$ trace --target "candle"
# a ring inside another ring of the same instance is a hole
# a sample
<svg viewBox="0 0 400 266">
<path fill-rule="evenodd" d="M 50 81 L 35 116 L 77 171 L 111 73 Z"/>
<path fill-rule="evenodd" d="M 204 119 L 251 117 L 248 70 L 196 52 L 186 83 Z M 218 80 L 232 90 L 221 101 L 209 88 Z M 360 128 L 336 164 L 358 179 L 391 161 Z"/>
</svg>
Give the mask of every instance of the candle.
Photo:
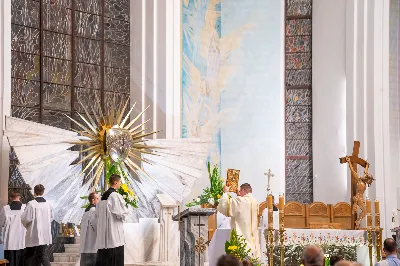
<svg viewBox="0 0 400 266">
<path fill-rule="evenodd" d="M 270 211 L 271 209 L 272 211 L 273 207 L 272 195 L 271 194 L 267 196 L 267 203 L 268 205 L 267 206 Z"/>
<path fill-rule="evenodd" d="M 284 198 L 282 194 L 279 196 L 279 210 L 284 210 Z"/>
<path fill-rule="evenodd" d="M 366 201 L 366 209 L 367 213 L 369 213 L 370 215 L 371 211 L 371 202 L 369 198 L 367 198 Z"/>
<path fill-rule="evenodd" d="M 374 205 L 375 203 L 375 213 L 380 213 L 379 202 L 378 200 L 375 200 Z"/>
</svg>

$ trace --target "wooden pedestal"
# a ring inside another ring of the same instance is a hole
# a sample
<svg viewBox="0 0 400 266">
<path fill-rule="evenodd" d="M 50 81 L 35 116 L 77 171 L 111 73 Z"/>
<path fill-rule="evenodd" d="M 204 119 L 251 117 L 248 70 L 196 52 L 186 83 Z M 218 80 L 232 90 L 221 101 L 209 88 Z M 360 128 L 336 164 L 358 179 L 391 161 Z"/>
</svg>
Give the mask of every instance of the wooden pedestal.
<svg viewBox="0 0 400 266">
<path fill-rule="evenodd" d="M 213 236 L 213 235 L 217 229 L 217 213 L 213 213 L 215 214 L 208 216 L 208 239 L 210 242 Z M 204 208 L 215 209 L 218 207 L 210 204 L 202 204 L 201 207 Z"/>
<path fill-rule="evenodd" d="M 217 215 L 216 213 L 208 217 L 208 239 L 210 242 L 213 236 L 213 235 L 217 229 Z"/>
</svg>

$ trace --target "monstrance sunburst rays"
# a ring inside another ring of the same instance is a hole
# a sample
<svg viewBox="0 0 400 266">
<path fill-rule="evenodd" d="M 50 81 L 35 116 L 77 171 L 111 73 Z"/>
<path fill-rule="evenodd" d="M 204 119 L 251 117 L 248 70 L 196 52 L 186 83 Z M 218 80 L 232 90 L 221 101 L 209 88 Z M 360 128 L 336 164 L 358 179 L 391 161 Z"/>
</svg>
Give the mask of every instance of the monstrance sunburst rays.
<svg viewBox="0 0 400 266">
<path fill-rule="evenodd" d="M 142 158 L 141 154 L 149 154 L 156 155 L 152 148 L 161 148 L 159 147 L 145 145 L 145 137 L 150 136 L 160 131 L 146 132 L 144 126 L 149 120 L 143 122 L 135 126 L 135 124 L 142 116 L 148 107 L 138 114 L 134 119 L 130 120 L 130 115 L 136 105 L 134 104 L 130 109 L 128 113 L 124 116 L 129 100 L 129 98 L 124 104 L 121 102 L 116 112 L 114 108 L 109 109 L 104 115 L 98 101 L 96 101 L 98 113 L 91 105 L 93 118 L 85 105 L 81 103 L 81 105 L 84 110 L 86 117 L 77 112 L 78 116 L 82 119 L 83 123 L 77 121 L 67 115 L 68 118 L 78 126 L 81 130 L 73 130 L 83 137 L 80 141 L 69 142 L 72 144 L 86 146 L 81 152 L 88 154 L 75 164 L 88 163 L 82 171 L 81 175 L 85 175 L 86 179 L 91 173 L 95 173 L 91 179 L 93 183 L 93 188 L 96 189 L 106 164 L 106 159 L 109 158 L 115 162 L 123 163 L 135 173 L 140 178 L 139 172 L 151 179 L 144 169 L 134 161 L 139 161 L 150 164 L 151 163 Z"/>
</svg>

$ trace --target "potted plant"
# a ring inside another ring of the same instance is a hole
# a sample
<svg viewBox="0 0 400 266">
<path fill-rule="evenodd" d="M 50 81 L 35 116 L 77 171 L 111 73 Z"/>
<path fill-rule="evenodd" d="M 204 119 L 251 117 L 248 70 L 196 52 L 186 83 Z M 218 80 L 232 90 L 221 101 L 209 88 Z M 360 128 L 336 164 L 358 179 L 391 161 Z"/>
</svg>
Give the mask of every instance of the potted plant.
<svg viewBox="0 0 400 266">
<path fill-rule="evenodd" d="M 240 235 L 238 235 L 236 230 L 232 228 L 229 241 L 225 241 L 225 252 L 226 254 L 230 254 L 238 258 L 242 263 L 244 265 L 260 266 L 261 264 L 258 258 L 256 258 L 251 254 L 250 256 L 250 249 L 248 248 L 244 237 Z"/>
<path fill-rule="evenodd" d="M 224 182 L 220 174 L 220 170 L 216 164 L 211 172 L 211 169 L 209 161 L 207 165 L 210 183 L 210 186 L 205 188 L 200 196 L 196 199 L 186 205 L 188 207 L 199 206 L 199 205 L 203 208 L 215 208 L 218 206 L 219 200 L 223 194 Z"/>
</svg>

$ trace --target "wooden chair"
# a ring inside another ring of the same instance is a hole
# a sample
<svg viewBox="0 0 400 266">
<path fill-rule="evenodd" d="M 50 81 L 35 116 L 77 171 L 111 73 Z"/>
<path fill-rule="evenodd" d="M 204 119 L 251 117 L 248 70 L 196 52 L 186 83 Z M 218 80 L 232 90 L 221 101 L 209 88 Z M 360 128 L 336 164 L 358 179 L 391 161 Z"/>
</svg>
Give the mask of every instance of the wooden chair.
<svg viewBox="0 0 400 266">
<path fill-rule="evenodd" d="M 306 216 L 305 205 L 298 202 L 287 202 L 285 206 L 284 213 L 285 217 L 284 224 L 285 228 L 307 228 L 308 224 L 306 222 Z"/>
<path fill-rule="evenodd" d="M 306 213 L 307 221 L 308 228 L 311 228 L 310 224 L 327 224 L 331 223 L 331 218 L 330 208 L 325 204 L 321 202 L 314 202 L 309 205 L 307 205 L 307 209 Z"/>
<path fill-rule="evenodd" d="M 8 263 L 8 261 L 4 259 L 0 259 L 0 266 L 6 266 Z"/>
<path fill-rule="evenodd" d="M 344 202 L 340 202 L 334 206 L 330 204 L 327 205 L 322 202 L 316 202 L 309 204 L 302 204 L 298 202 L 287 202 L 284 209 L 285 219 L 284 224 L 285 228 L 295 228 L 302 229 L 306 228 L 315 229 L 352 229 L 351 224 L 351 208 L 349 204 Z M 263 201 L 259 206 L 258 225 L 260 222 L 263 211 L 267 208 L 267 202 Z"/>
<path fill-rule="evenodd" d="M 258 225 L 260 225 L 260 222 L 263 212 L 267 207 L 267 201 L 265 201 L 259 204 L 258 217 Z"/>
<path fill-rule="evenodd" d="M 345 230 L 348 229 L 352 229 L 351 216 L 351 207 L 348 203 L 342 202 L 340 202 L 333 206 L 331 206 L 332 218 L 332 223 L 340 223 L 341 225 L 341 229 Z"/>
</svg>

